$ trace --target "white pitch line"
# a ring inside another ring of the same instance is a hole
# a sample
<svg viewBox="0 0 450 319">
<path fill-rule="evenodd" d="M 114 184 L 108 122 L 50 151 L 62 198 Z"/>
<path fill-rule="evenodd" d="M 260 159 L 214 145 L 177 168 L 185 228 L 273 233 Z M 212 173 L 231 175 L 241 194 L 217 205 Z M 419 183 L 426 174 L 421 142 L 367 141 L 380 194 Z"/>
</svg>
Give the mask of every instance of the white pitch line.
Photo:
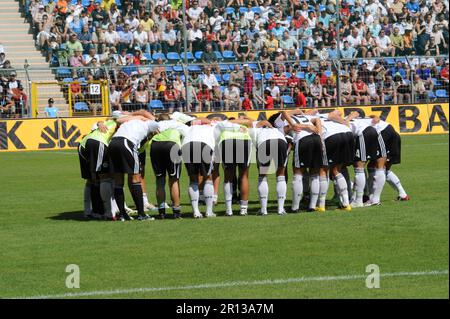
<svg viewBox="0 0 450 319">
<path fill-rule="evenodd" d="M 364 275 L 325 276 L 315 277 L 306 277 L 268 280 L 250 281 L 239 281 L 216 283 L 211 283 L 195 285 L 181 286 L 157 287 L 138 288 L 96 291 L 50 295 L 25 296 L 19 297 L 13 297 L 8 299 L 53 299 L 77 297 L 104 296 L 150 292 L 181 290 L 191 290 L 245 286 L 271 285 L 278 284 L 310 282 L 339 281 L 362 279 L 366 279 L 368 274 Z M 432 271 L 402 272 L 384 273 L 380 273 L 380 277 L 396 277 L 419 276 L 431 276 L 448 275 L 448 270 L 436 270 Z"/>
</svg>

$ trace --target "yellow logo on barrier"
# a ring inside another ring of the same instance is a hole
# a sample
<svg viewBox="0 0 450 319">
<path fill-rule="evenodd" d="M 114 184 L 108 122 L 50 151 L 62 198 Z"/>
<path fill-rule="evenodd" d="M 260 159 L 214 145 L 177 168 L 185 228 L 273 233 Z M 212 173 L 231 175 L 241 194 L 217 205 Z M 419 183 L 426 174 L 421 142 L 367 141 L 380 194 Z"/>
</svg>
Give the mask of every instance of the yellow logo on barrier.
<svg viewBox="0 0 450 319">
<path fill-rule="evenodd" d="M 76 148 L 82 137 L 90 132 L 94 123 L 106 118 L 104 117 L 84 117 L 82 118 L 38 119 L 4 120 L 0 121 L 0 152 L 40 150 L 71 149 Z M 449 103 L 439 104 L 428 104 L 356 107 L 338 107 L 346 115 L 353 111 L 358 111 L 362 116 L 377 115 L 391 124 L 401 135 L 415 135 L 449 133 Z M 256 120 L 268 119 L 272 115 L 279 112 L 279 110 L 256 110 L 244 112 L 195 113 L 194 116 L 211 117 L 217 116 L 222 118 L 237 117 L 242 113 Z M 319 109 L 323 112 L 328 112 L 336 108 Z"/>
</svg>

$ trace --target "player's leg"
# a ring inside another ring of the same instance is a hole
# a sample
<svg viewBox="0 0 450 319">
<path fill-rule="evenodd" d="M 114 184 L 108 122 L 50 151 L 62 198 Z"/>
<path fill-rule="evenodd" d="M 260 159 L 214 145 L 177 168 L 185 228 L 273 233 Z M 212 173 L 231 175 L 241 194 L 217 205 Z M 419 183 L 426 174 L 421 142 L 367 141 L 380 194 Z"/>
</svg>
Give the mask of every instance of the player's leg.
<svg viewBox="0 0 450 319">
<path fill-rule="evenodd" d="M 388 162 L 386 165 L 386 181 L 397 191 L 398 195 L 397 200 L 402 201 L 407 201 L 410 199 L 408 195 L 404 189 L 400 180 L 398 177 L 391 169 L 392 164 Z"/>
<path fill-rule="evenodd" d="M 251 150 L 252 146 L 250 140 L 238 140 L 236 150 L 238 154 L 243 154 L 241 159 L 238 155 L 236 158 L 236 162 L 238 169 L 239 176 L 240 204 L 240 215 L 244 216 L 247 215 L 249 194 L 249 168 L 251 156 Z"/>
</svg>

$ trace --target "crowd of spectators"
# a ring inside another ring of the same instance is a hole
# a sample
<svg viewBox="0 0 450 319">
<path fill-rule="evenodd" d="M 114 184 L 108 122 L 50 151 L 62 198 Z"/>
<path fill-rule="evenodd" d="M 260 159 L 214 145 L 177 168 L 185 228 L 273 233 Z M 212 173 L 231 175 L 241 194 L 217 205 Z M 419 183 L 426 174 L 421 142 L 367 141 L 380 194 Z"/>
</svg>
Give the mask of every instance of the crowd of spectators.
<svg viewBox="0 0 450 319">
<path fill-rule="evenodd" d="M 165 108 L 191 110 L 268 108 L 294 104 L 298 106 L 335 106 L 338 100 L 337 79 L 341 80 L 341 100 L 343 104 L 392 103 L 405 103 L 436 98 L 436 90 L 443 89 L 448 97 L 448 59 L 433 57 L 448 54 L 448 0 L 342 0 L 337 7 L 335 0 L 186 0 L 186 21 L 183 23 L 182 0 L 24 0 L 31 20 L 37 45 L 53 66 L 80 68 L 65 76 L 66 78 L 111 79 L 110 100 L 114 108 L 131 108 L 146 105 L 154 100 L 162 101 Z M 191 63 L 203 63 L 202 67 L 174 66 L 186 59 Z M 420 60 L 400 58 L 405 56 L 423 56 Z M 105 73 L 101 66 L 107 66 L 115 72 Z M 184 30 L 186 34 L 186 49 L 184 42 Z"/>
<path fill-rule="evenodd" d="M 6 55 L 5 48 L 0 43 L 0 118 L 17 118 L 22 116 L 26 112 L 27 96 L 24 91 L 23 85 L 19 79 L 17 79 L 17 74 L 15 70 L 13 70 L 11 64 Z"/>
</svg>

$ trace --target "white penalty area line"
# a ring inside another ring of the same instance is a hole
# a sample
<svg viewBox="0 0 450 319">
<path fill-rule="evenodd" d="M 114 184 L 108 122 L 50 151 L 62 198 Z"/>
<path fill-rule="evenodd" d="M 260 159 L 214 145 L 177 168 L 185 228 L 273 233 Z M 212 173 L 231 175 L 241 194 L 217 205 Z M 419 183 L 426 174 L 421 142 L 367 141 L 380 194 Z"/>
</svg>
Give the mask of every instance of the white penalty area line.
<svg viewBox="0 0 450 319">
<path fill-rule="evenodd" d="M 9 298 L 12 299 L 50 299 L 71 298 L 82 297 L 103 296 L 122 295 L 139 293 L 168 291 L 181 290 L 198 290 L 216 288 L 221 288 L 247 286 L 260 286 L 281 284 L 294 283 L 313 282 L 344 281 L 366 279 L 368 274 L 364 275 L 325 276 L 313 277 L 305 277 L 281 279 L 273 279 L 254 281 L 239 281 L 216 283 L 210 283 L 194 285 L 182 286 L 157 287 L 139 288 L 123 289 L 85 292 L 48 295 L 26 296 Z M 399 277 L 422 276 L 435 276 L 448 275 L 448 270 L 436 270 L 432 271 L 402 272 L 380 273 L 380 277 Z"/>
</svg>

